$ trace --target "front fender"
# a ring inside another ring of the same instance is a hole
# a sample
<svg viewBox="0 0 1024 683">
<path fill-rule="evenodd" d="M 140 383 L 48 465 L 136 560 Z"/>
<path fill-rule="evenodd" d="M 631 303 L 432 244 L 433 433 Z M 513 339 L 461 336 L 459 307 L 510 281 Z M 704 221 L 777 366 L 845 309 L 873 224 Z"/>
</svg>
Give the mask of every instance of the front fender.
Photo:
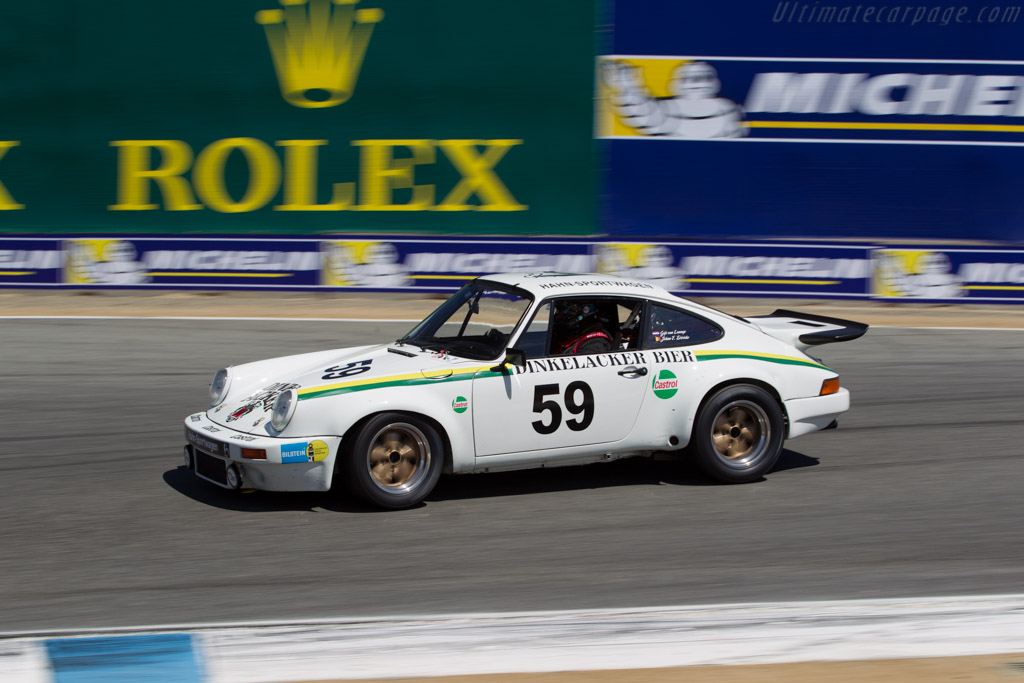
<svg viewBox="0 0 1024 683">
<path fill-rule="evenodd" d="M 344 436 L 359 422 L 371 415 L 386 412 L 403 412 L 422 416 L 437 424 L 450 444 L 453 470 L 458 471 L 472 468 L 475 455 L 473 437 L 471 381 L 449 382 L 440 381 L 436 384 L 416 386 L 382 388 L 348 394 L 301 400 L 287 432 L 296 434 L 308 432 L 325 433 Z M 470 409 L 466 411 L 461 402 L 456 406 L 456 398 L 465 398 Z"/>
</svg>

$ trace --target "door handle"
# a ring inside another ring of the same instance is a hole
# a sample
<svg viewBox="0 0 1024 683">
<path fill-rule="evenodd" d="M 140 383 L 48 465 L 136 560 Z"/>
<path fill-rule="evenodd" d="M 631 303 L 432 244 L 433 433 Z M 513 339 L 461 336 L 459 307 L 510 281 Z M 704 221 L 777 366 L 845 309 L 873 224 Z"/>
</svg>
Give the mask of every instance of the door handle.
<svg viewBox="0 0 1024 683">
<path fill-rule="evenodd" d="M 648 374 L 648 369 L 645 367 L 628 366 L 617 372 L 621 376 L 630 376 L 634 377 L 639 376 L 644 376 Z"/>
</svg>

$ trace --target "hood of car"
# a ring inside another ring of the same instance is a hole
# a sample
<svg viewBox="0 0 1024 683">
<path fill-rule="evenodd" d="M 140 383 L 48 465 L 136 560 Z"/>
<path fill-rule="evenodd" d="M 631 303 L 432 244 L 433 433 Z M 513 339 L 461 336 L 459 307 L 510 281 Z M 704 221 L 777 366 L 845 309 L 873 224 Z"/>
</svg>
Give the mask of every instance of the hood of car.
<svg viewBox="0 0 1024 683">
<path fill-rule="evenodd" d="M 437 352 L 425 351 L 410 345 L 383 345 L 372 347 L 361 347 L 280 359 L 276 366 L 274 361 L 262 361 L 259 365 L 267 365 L 267 371 L 255 373 L 256 381 L 241 391 L 232 391 L 223 403 L 207 413 L 214 422 L 241 432 L 266 434 L 274 401 L 282 393 L 295 388 L 300 401 L 359 392 L 387 387 L 427 383 L 459 374 L 471 375 L 482 369 L 493 366 L 494 362 L 471 360 Z M 246 370 L 245 366 L 239 366 L 240 375 Z"/>
</svg>

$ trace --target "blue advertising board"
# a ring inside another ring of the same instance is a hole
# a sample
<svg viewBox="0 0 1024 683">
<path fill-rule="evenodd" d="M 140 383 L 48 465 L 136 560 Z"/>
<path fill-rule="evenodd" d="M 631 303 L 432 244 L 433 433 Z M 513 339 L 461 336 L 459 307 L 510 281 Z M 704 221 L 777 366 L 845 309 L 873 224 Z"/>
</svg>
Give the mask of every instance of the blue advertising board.
<svg viewBox="0 0 1024 683">
<path fill-rule="evenodd" d="M 62 264 L 62 255 L 59 242 L 53 239 L 23 238 L 0 238 L 0 286 L 14 287 L 23 286 L 27 287 L 53 285 L 59 281 Z"/>
<path fill-rule="evenodd" d="M 238 290 L 295 290 L 450 293 L 472 278 L 498 272 L 572 272 L 616 275 L 649 282 L 684 296 L 752 296 L 1000 303 L 1024 302 L 1024 249 L 949 248 L 941 246 L 894 247 L 868 243 L 856 244 L 797 243 L 774 241 L 727 242 L 607 240 L 452 239 L 420 237 L 345 236 L 341 239 L 144 237 L 119 235 L 98 237 L 69 236 L 52 238 L 0 237 L 0 288 Z"/>
<path fill-rule="evenodd" d="M 864 297 L 871 270 L 869 250 L 863 246 L 836 246 L 768 243 L 676 243 L 610 242 L 593 244 L 596 271 L 644 280 L 684 295 L 805 297 L 814 298 Z"/>
<path fill-rule="evenodd" d="M 1019 48 L 1020 6 L 912 6 L 786 2 L 667 3 L 639 0 L 615 3 L 611 48 L 596 61 L 597 130 L 608 169 L 604 187 L 603 228 L 611 236 L 683 239 L 757 238 L 761 237 L 946 240 L 967 238 L 1007 242 L 1024 241 L 1024 204 L 1016 200 L 1024 149 L 1024 49 Z"/>
<path fill-rule="evenodd" d="M 1013 250 L 926 248 L 916 246 L 911 248 L 879 248 L 873 252 L 873 298 L 888 300 L 926 300 L 950 302 L 957 301 L 975 303 L 1024 303 L 1024 250 Z"/>
</svg>

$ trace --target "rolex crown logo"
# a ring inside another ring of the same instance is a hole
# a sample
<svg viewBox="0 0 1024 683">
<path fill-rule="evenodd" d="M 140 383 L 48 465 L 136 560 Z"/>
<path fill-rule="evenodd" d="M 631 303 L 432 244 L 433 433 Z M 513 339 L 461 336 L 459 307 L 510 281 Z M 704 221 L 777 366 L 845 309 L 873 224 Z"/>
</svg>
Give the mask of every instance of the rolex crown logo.
<svg viewBox="0 0 1024 683">
<path fill-rule="evenodd" d="M 272 56 L 281 92 L 285 100 L 295 106 L 307 108 L 331 107 L 345 102 L 352 96 L 374 25 L 383 19 L 384 13 L 380 8 L 354 9 L 359 0 L 307 0 L 291 0 L 278 0 L 284 9 L 260 10 L 255 17 L 257 23 L 263 25 Z"/>
</svg>

